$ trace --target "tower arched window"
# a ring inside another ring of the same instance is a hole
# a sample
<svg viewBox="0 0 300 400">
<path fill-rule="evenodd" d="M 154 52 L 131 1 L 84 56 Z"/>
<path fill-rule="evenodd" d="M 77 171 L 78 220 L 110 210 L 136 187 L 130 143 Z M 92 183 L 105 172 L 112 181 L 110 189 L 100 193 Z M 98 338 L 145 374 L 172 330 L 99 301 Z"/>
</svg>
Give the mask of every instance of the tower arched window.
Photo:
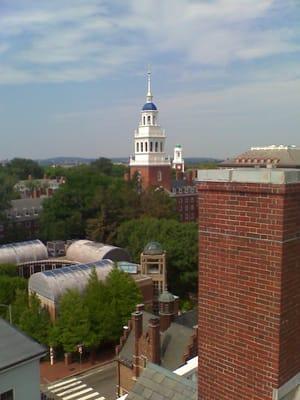
<svg viewBox="0 0 300 400">
<path fill-rule="evenodd" d="M 155 142 L 155 152 L 158 152 L 158 142 Z"/>
<path fill-rule="evenodd" d="M 139 142 L 137 142 L 136 145 L 136 152 L 139 152 Z"/>
<path fill-rule="evenodd" d="M 148 152 L 148 144 L 149 143 L 145 142 L 145 152 Z"/>
<path fill-rule="evenodd" d="M 157 181 L 160 182 L 162 181 L 162 173 L 160 169 L 157 173 Z"/>
<path fill-rule="evenodd" d="M 151 124 L 151 117 L 149 114 L 147 118 L 147 123 L 150 124 Z"/>
<path fill-rule="evenodd" d="M 146 125 L 146 118 L 147 117 L 143 116 L 143 125 Z"/>
<path fill-rule="evenodd" d="M 145 151 L 143 149 L 143 142 L 141 142 L 141 152 Z"/>
<path fill-rule="evenodd" d="M 153 152 L 153 143 L 151 140 L 150 145 L 150 152 Z"/>
<path fill-rule="evenodd" d="M 163 144 L 164 143 L 160 142 L 160 152 L 163 152 Z"/>
</svg>

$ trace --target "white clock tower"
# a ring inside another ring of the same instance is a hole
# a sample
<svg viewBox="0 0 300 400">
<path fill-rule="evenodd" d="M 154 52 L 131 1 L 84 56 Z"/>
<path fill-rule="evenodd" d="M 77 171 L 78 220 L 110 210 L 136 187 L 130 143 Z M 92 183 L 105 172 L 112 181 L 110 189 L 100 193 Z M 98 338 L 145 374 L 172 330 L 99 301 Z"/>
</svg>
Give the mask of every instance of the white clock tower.
<svg viewBox="0 0 300 400">
<path fill-rule="evenodd" d="M 177 171 L 184 172 L 184 160 L 182 154 L 182 146 L 178 144 L 177 144 L 174 149 L 174 156 L 172 164 L 173 169 L 176 169 Z"/>
<path fill-rule="evenodd" d="M 148 70 L 148 87 L 146 101 L 141 111 L 141 117 L 138 128 L 135 130 L 134 137 L 134 155 L 130 157 L 130 174 L 131 178 L 137 173 L 144 189 L 150 186 L 158 187 L 159 185 L 169 190 L 171 183 L 171 166 L 170 157 L 166 155 L 165 149 L 166 137 L 165 131 L 160 127 L 158 119 L 158 110 L 156 106 L 153 102 L 153 97 L 151 89 L 151 74 Z"/>
</svg>

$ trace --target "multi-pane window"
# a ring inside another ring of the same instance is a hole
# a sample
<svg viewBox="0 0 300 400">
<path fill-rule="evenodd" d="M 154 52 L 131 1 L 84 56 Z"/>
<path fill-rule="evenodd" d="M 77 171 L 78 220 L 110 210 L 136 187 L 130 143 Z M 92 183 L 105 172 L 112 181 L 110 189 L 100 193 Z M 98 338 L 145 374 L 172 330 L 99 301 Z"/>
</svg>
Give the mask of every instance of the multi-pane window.
<svg viewBox="0 0 300 400">
<path fill-rule="evenodd" d="M 0 400 L 14 400 L 14 396 L 12 388 L 11 390 L 7 391 L 3 393 L 0 393 Z"/>
</svg>

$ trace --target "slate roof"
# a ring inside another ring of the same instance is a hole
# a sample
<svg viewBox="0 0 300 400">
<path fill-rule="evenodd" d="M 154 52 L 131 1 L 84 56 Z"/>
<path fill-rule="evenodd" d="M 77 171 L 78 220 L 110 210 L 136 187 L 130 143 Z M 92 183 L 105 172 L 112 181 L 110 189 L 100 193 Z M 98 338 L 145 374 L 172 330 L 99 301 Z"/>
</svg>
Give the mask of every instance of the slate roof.
<svg viewBox="0 0 300 400">
<path fill-rule="evenodd" d="M 198 310 L 196 307 L 195 309 L 188 311 L 180 315 L 175 318 L 175 322 L 178 324 L 183 325 L 187 327 L 193 328 L 194 326 L 198 325 Z"/>
<path fill-rule="evenodd" d="M 197 400 L 197 391 L 195 382 L 182 377 L 157 365 L 150 363 L 148 363 L 142 374 L 135 384 L 132 390 L 128 395 L 126 400 Z"/>
<path fill-rule="evenodd" d="M 16 366 L 21 363 L 32 360 L 36 358 L 40 358 L 44 356 L 47 352 L 45 348 L 4 320 L 0 317 L 0 373 L 5 370 L 12 367 Z"/>
<path fill-rule="evenodd" d="M 173 322 L 169 328 L 164 332 L 161 333 L 160 341 L 161 345 L 161 366 L 169 370 L 175 370 L 184 364 L 183 357 L 188 347 L 191 338 L 194 333 L 194 329 Z M 134 351 L 134 333 L 132 329 L 128 337 L 119 354 L 119 359 L 128 365 L 132 366 L 132 359 Z M 143 333 L 147 332 L 149 320 L 155 316 L 153 314 L 143 311 Z"/>
</svg>

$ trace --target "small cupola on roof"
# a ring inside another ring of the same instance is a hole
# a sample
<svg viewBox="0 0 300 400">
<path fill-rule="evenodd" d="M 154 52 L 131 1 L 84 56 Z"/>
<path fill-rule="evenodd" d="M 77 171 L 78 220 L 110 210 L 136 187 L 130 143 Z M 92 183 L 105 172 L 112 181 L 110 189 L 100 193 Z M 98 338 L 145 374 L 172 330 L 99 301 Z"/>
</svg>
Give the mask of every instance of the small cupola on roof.
<svg viewBox="0 0 300 400">
<path fill-rule="evenodd" d="M 151 73 L 149 69 L 147 74 L 148 76 L 148 87 L 146 99 L 147 100 L 142 109 L 142 111 L 157 111 L 157 107 L 156 106 L 153 102 L 153 97 L 151 89 Z"/>
<path fill-rule="evenodd" d="M 175 296 L 171 293 L 169 291 L 165 290 L 164 292 L 160 294 L 159 298 L 159 302 L 169 303 L 170 302 L 174 302 L 175 300 Z"/>
<path fill-rule="evenodd" d="M 149 242 L 145 247 L 143 253 L 147 255 L 159 255 L 164 253 L 164 252 L 160 243 L 155 241 L 151 241 L 153 242 Z"/>
</svg>

